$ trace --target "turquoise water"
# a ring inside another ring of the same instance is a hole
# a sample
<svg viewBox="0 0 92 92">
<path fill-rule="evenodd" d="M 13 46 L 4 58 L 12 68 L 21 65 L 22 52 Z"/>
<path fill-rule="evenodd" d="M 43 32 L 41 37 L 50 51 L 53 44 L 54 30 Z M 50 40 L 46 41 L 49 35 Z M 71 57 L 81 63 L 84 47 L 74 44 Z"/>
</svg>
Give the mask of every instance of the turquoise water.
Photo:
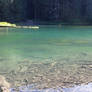
<svg viewBox="0 0 92 92">
<path fill-rule="evenodd" d="M 86 27 L 80 26 L 82 27 L 74 26 L 76 27 L 70 26 L 64 26 L 60 27 L 56 26 L 41 26 L 40 29 L 25 29 L 7 28 L 1 28 L 0 31 L 0 72 L 8 72 L 17 69 L 20 62 L 27 62 L 39 64 L 42 63 L 52 63 L 53 67 L 56 63 L 60 63 L 65 65 L 63 66 L 71 65 L 86 64 L 92 64 L 92 27 Z M 65 69 L 68 70 L 68 68 L 72 68 L 70 67 L 69 67 Z"/>
<path fill-rule="evenodd" d="M 49 26 L 51 27 L 45 26 L 47 27 L 43 27 L 38 30 L 26 29 L 11 29 L 13 28 L 8 29 L 8 34 L 7 31 L 6 33 L 7 29 L 3 29 L 5 30 L 2 35 L 2 31 L 1 30 L 0 41 L 0 54 L 1 60 L 5 59 L 9 62 L 4 62 L 7 63 L 12 64 L 12 66 L 18 62 L 19 60 L 24 59 L 30 59 L 34 62 L 35 61 L 39 62 L 46 59 L 72 59 L 85 59 L 89 60 L 91 59 L 92 49 L 92 28 L 80 27 L 60 27 L 62 28 L 57 27 Z M 84 53 L 84 56 L 85 57 L 81 56 L 81 53 Z M 89 54 L 89 56 L 88 56 L 85 54 Z M 75 61 L 72 62 L 76 63 Z M 86 55 L 86 58 L 85 56 Z"/>
</svg>

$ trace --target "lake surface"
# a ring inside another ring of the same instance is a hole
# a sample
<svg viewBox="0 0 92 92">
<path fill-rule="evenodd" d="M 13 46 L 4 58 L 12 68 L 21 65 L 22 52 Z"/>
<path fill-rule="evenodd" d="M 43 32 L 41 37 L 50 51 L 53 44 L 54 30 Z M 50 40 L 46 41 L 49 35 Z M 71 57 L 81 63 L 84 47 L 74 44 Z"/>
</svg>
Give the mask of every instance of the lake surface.
<svg viewBox="0 0 92 92">
<path fill-rule="evenodd" d="M 40 26 L 40 29 L 26 29 L 6 28 L 0 28 L 0 74 L 5 76 L 8 80 L 9 82 L 15 86 L 21 86 L 21 85 L 37 83 L 40 87 L 39 88 L 51 87 L 55 87 L 59 86 L 63 87 L 67 86 L 71 86 L 75 84 L 87 83 L 92 81 L 92 27 L 90 26 L 60 26 L 62 27 L 57 26 L 53 26 L 49 25 L 51 26 Z"/>
</svg>

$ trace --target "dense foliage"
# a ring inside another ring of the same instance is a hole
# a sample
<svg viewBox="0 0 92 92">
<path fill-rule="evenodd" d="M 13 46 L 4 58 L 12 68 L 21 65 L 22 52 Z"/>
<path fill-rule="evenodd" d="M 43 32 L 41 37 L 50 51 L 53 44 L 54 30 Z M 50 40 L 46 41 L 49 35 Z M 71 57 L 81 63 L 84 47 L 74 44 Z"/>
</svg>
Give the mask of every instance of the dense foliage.
<svg viewBox="0 0 92 92">
<path fill-rule="evenodd" d="M 37 20 L 51 20 L 58 21 L 75 22 L 91 22 L 92 20 L 92 0 L 0 0 L 0 21 L 20 21 L 28 19 Z"/>
<path fill-rule="evenodd" d="M 22 0 L 0 0 L 0 20 L 3 21 L 20 21 L 25 19 L 26 17 L 26 11 L 25 13 L 26 9 L 26 4 L 25 0 L 20 1 Z"/>
</svg>

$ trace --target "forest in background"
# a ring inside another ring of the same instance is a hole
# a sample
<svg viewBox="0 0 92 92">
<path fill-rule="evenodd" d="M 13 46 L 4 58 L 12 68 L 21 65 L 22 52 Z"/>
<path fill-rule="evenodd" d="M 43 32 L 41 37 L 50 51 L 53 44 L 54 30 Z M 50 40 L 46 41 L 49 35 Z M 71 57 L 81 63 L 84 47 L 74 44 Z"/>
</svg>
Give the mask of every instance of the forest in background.
<svg viewBox="0 0 92 92">
<path fill-rule="evenodd" d="M 14 22 L 30 20 L 41 21 L 53 21 L 70 22 L 76 22 L 80 23 L 80 22 L 82 23 L 86 22 L 91 23 L 92 21 L 92 0 L 0 0 L 0 21 L 5 21 Z"/>
</svg>

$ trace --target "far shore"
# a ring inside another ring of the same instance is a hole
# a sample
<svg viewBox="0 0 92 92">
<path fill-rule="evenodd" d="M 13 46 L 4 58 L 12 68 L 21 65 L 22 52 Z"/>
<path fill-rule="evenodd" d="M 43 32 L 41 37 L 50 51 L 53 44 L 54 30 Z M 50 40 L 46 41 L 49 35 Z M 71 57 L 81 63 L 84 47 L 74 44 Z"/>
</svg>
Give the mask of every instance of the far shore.
<svg viewBox="0 0 92 92">
<path fill-rule="evenodd" d="M 74 23 L 70 22 L 72 23 L 65 22 L 67 23 L 61 22 L 57 22 L 53 21 L 55 22 L 48 21 L 50 22 L 42 21 L 35 21 L 31 20 L 28 20 L 20 22 L 18 23 L 19 22 L 12 23 L 17 26 L 6 26 L 8 25 L 0 26 L 0 28 L 10 27 L 8 28 L 24 28 L 35 29 L 39 29 L 40 27 L 44 27 L 48 26 L 49 27 L 53 26 L 54 27 L 58 27 L 62 28 L 62 26 L 73 27 L 92 27 L 92 24 L 88 23 Z M 11 22 L 10 24 L 12 24 Z M 8 23 L 8 22 L 7 21 L 7 23 Z"/>
</svg>

